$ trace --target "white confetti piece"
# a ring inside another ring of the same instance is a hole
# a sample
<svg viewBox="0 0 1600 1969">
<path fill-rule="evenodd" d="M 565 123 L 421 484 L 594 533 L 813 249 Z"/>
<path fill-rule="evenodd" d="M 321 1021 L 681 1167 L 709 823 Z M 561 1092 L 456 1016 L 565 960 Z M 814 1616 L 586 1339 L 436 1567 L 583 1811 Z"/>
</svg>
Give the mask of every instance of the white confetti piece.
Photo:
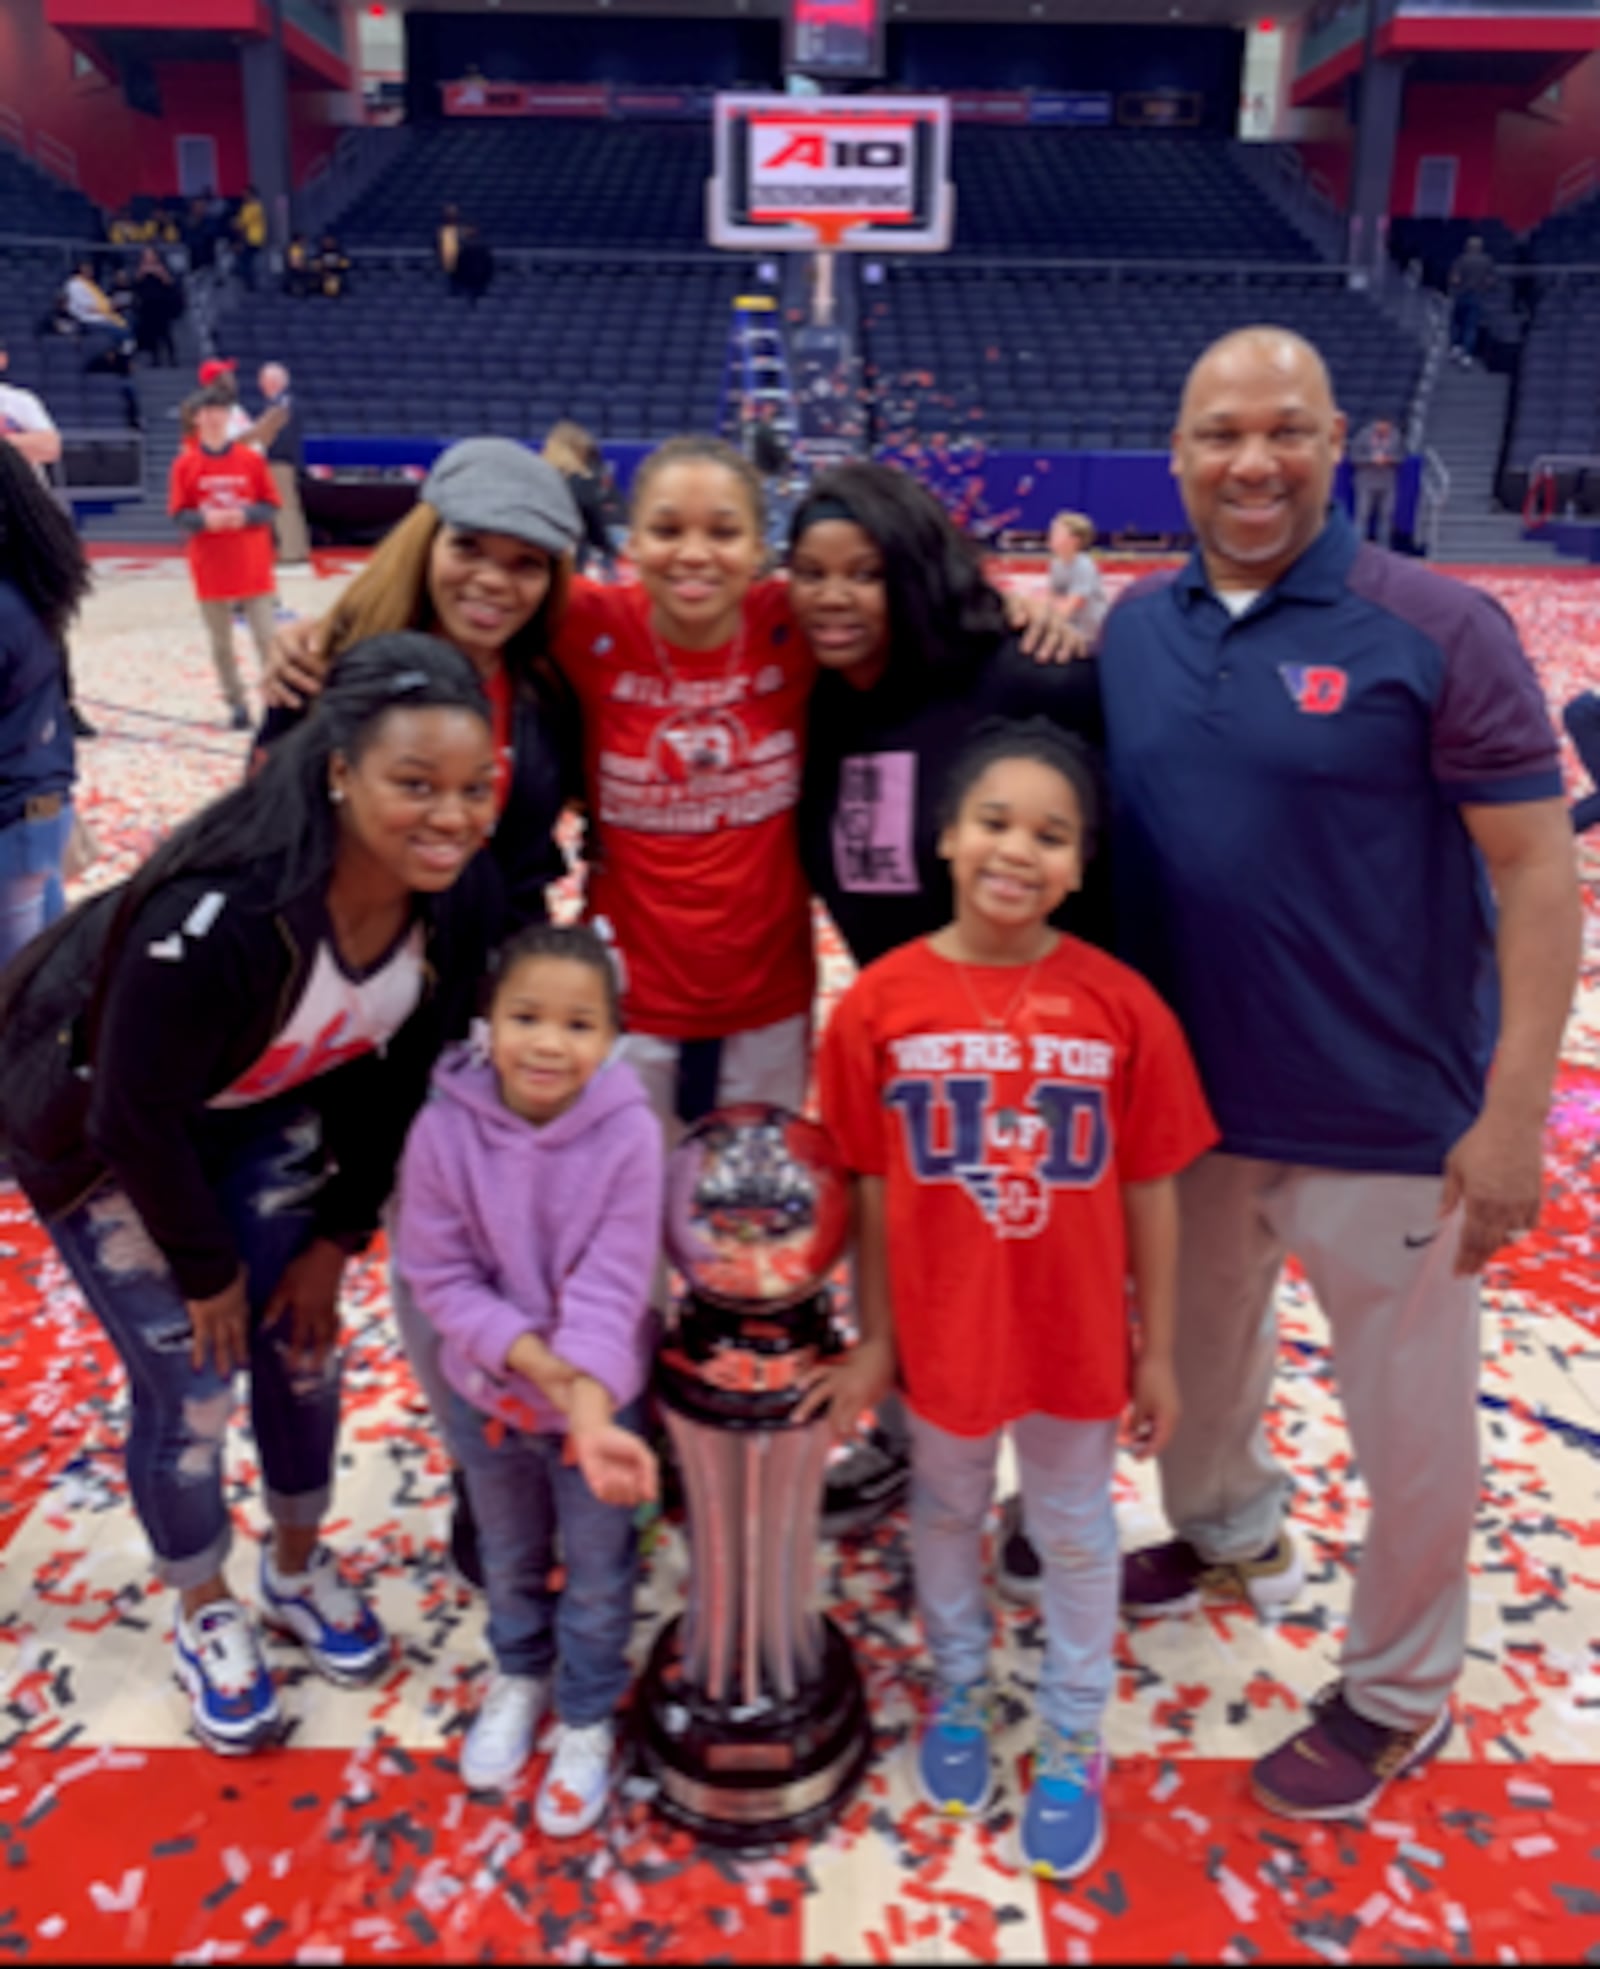
<svg viewBox="0 0 1600 1969">
<path fill-rule="evenodd" d="M 1254 1923 L 1256 1916 L 1256 1893 L 1230 1869 L 1225 1866 L 1220 1868 L 1216 1877 L 1216 1884 L 1235 1919 L 1244 1924 Z"/>
<path fill-rule="evenodd" d="M 1542 1857 L 1557 1850 L 1557 1842 L 1550 1834 L 1538 1833 L 1518 1837 L 1512 1841 L 1512 1850 L 1518 1858 L 1527 1859 Z"/>
<path fill-rule="evenodd" d="M 1098 1917 L 1064 1898 L 1056 1897 L 1049 1904 L 1052 1917 L 1063 1924 L 1073 1928 L 1085 1935 L 1094 1935 L 1100 1925 Z"/>
<path fill-rule="evenodd" d="M 59 1914 L 52 1914 L 42 1919 L 36 1926 L 36 1932 L 42 1939 L 53 1940 L 65 1932 L 67 1925 L 65 1918 Z"/>
<path fill-rule="evenodd" d="M 1506 1792 L 1509 1801 L 1525 1807 L 1548 1808 L 1553 1804 L 1553 1794 L 1547 1786 L 1527 1778 L 1513 1778 L 1507 1781 Z"/>
<path fill-rule="evenodd" d="M 137 1906 L 142 1895 L 145 1873 L 144 1868 L 132 1868 L 125 1871 L 118 1887 L 114 1890 L 101 1881 L 92 1881 L 89 1885 L 89 1896 L 101 1913 L 127 1913 Z"/>
<path fill-rule="evenodd" d="M 1441 1868 L 1444 1864 L 1444 1856 L 1437 1851 L 1408 1840 L 1402 1843 L 1399 1849 L 1400 1853 L 1418 1865 L 1435 1869 Z"/>
<path fill-rule="evenodd" d="M 1169 1768 L 1161 1774 L 1156 1783 L 1151 1786 L 1149 1795 L 1153 1802 L 1164 1804 L 1182 1787 L 1182 1777 L 1175 1768 Z"/>
<path fill-rule="evenodd" d="M 1356 1911 L 1356 1919 L 1363 1928 L 1375 1925 L 1391 1908 L 1392 1902 L 1389 1896 L 1380 1892 L 1372 1894 Z"/>
</svg>

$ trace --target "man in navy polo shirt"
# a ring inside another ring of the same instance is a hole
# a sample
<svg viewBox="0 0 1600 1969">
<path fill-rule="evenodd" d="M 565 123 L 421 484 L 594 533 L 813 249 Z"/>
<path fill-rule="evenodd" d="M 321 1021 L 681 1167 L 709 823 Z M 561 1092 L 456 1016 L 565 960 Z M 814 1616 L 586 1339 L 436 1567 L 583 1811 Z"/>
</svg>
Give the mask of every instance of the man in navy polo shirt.
<svg viewBox="0 0 1600 1969">
<path fill-rule="evenodd" d="M 1479 1487 L 1476 1402 L 1480 1355 L 1477 1273 L 1538 1216 L 1544 1117 L 1577 971 L 1580 908 L 1554 735 L 1538 685 L 1507 615 L 1481 591 L 1358 540 L 1329 497 L 1346 430 L 1318 352 L 1285 330 L 1254 327 L 1226 337 L 1201 356 L 1186 383 L 1172 458 L 1198 547 L 1183 569 L 1136 585 L 1110 614 L 1101 643 L 1120 948 L 1168 996 L 1193 1046 L 1224 1142 L 1180 1179 L 1182 1238 L 1178 1369 L 1185 1414 L 1161 1465 L 1162 1497 L 1176 1538 L 1126 1559 L 1123 1604 L 1136 1617 L 1188 1610 L 1220 1583 L 1271 1609 L 1294 1597 L 1303 1570 L 1283 1521 L 1290 1485 L 1268 1451 L 1263 1421 L 1276 1359 L 1275 1280 L 1287 1252 L 1299 1258 L 1329 1320 L 1346 1421 L 1372 1506 L 1336 1685 L 1317 1698 L 1309 1725 L 1254 1767 L 1254 1790 L 1268 1807 L 1305 1819 L 1361 1813 L 1392 1777 L 1425 1764 L 1445 1741 L 1467 1636 L 1469 1543 Z"/>
</svg>

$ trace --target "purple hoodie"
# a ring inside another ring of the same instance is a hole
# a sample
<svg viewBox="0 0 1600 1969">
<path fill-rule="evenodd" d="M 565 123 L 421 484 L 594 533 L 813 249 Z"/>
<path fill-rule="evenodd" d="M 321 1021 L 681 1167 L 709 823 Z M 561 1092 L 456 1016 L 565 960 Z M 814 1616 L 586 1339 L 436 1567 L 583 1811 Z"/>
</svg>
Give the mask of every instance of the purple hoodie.
<svg viewBox="0 0 1600 1969">
<path fill-rule="evenodd" d="M 531 1331 L 564 1359 L 603 1384 L 619 1408 L 642 1392 L 654 1334 L 649 1293 L 660 1248 L 663 1187 L 662 1131 L 634 1069 L 615 1057 L 592 1078 L 571 1108 L 544 1126 L 533 1126 L 503 1106 L 491 1067 L 475 1052 L 457 1047 L 434 1071 L 431 1096 L 408 1137 L 400 1178 L 395 1261 L 441 1338 L 440 1364 L 452 1386 L 471 1404 L 520 1428 L 564 1433 L 566 1419 L 530 1381 L 504 1366 L 515 1337 Z"/>
</svg>

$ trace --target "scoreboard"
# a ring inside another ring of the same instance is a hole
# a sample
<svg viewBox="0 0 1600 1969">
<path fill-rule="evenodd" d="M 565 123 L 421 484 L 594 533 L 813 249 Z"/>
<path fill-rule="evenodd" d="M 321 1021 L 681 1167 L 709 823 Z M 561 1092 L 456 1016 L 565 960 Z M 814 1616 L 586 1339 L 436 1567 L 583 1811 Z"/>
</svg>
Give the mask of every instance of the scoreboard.
<svg viewBox="0 0 1600 1969">
<path fill-rule="evenodd" d="M 884 73 L 884 0 L 787 0 L 785 69 L 821 79 L 872 78 Z"/>
</svg>

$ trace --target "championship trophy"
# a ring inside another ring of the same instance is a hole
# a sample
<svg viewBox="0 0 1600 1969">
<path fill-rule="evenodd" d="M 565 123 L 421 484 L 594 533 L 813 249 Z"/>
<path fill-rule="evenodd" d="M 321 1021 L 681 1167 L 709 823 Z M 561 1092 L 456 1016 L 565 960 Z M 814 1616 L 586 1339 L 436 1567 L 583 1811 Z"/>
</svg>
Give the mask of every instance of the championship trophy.
<svg viewBox="0 0 1600 1969">
<path fill-rule="evenodd" d="M 849 1180 L 824 1130 L 780 1107 L 751 1103 L 722 1108 L 694 1124 L 668 1162 L 667 1251 L 688 1285 L 658 1355 L 654 1384 L 682 1476 L 688 1523 L 689 1573 L 685 1610 L 663 1627 L 641 1681 L 635 1710 L 643 1768 L 658 1784 L 658 1809 L 708 1843 L 754 1850 L 812 1834 L 841 1809 L 867 1764 L 872 1736 L 861 1681 L 848 1640 L 815 1606 L 822 1484 L 831 1435 L 826 1411 L 798 1424 L 799 1378 L 809 1364 L 843 1350 L 826 1281 L 843 1253 L 849 1229 Z"/>
</svg>

